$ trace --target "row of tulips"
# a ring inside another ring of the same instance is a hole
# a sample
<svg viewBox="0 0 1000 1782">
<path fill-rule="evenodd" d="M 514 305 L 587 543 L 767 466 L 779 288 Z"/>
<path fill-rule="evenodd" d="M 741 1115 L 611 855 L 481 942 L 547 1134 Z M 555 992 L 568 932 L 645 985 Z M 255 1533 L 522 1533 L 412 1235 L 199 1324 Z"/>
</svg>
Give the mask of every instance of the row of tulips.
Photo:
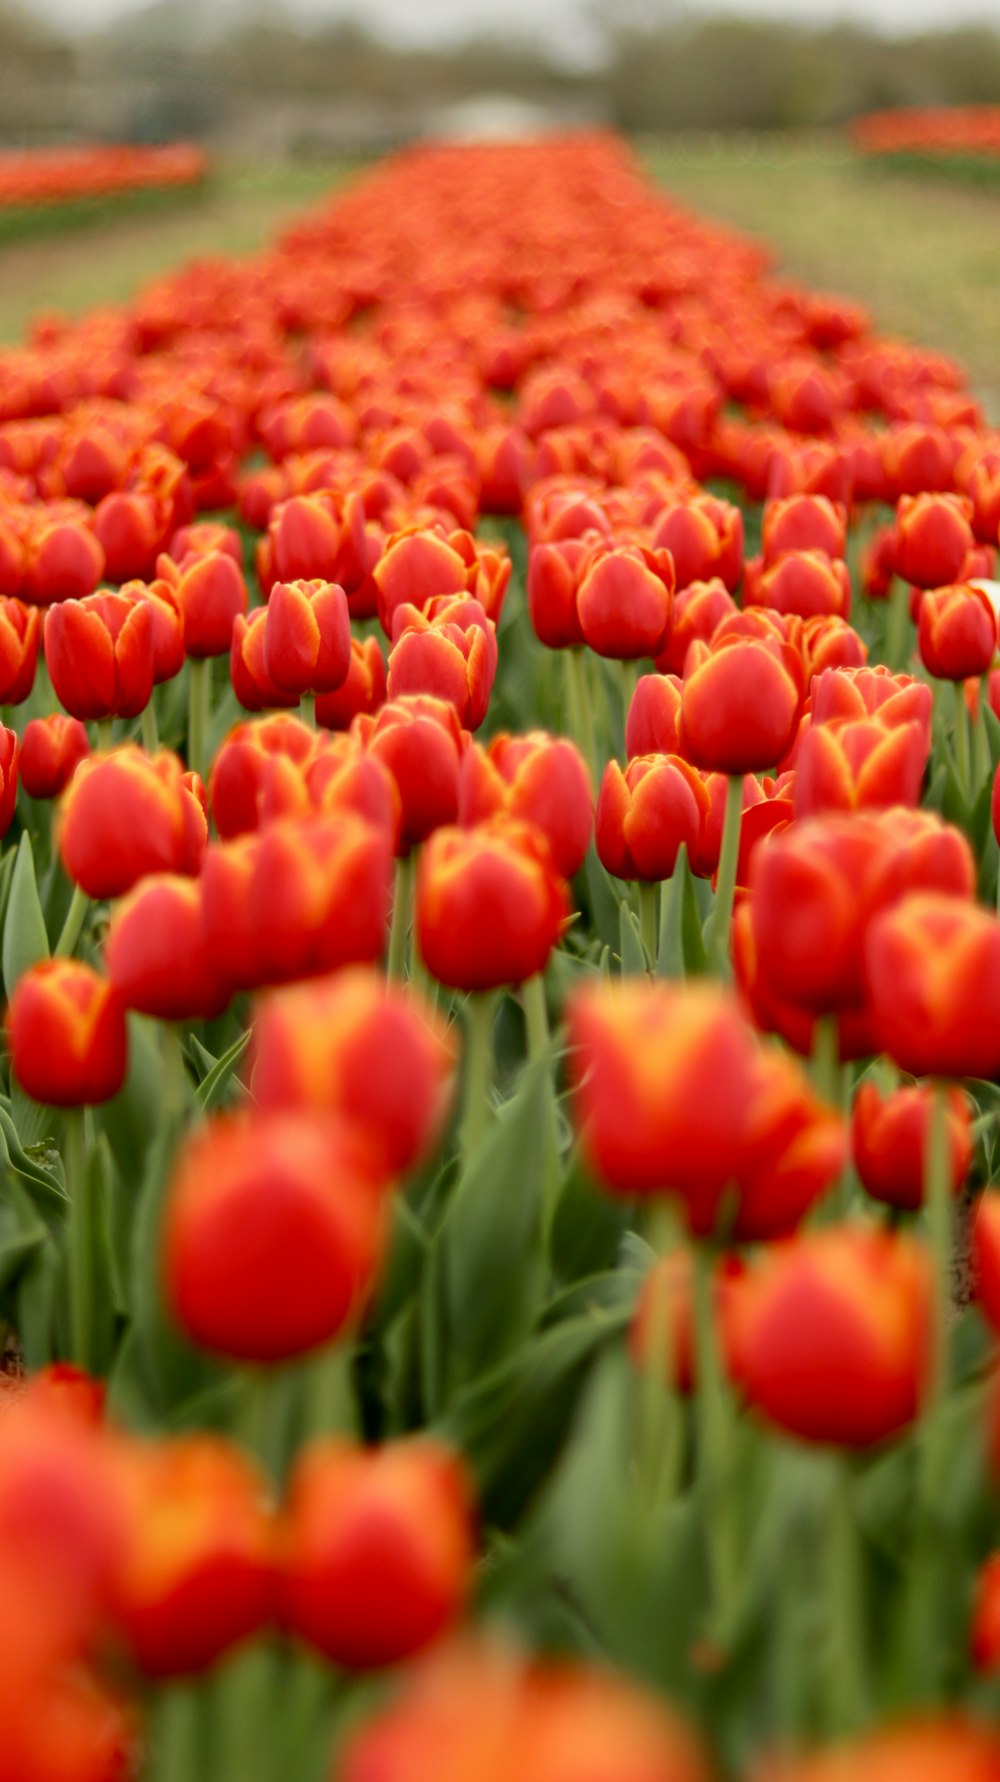
<svg viewBox="0 0 1000 1782">
<path fill-rule="evenodd" d="M 88 200 L 113 198 L 125 193 L 196 185 L 205 177 L 208 162 L 203 152 L 190 144 L 178 143 L 161 146 L 126 144 L 39 150 L 7 151 L 0 155 L 0 210 L 57 206 Z"/>
<path fill-rule="evenodd" d="M 972 106 L 933 107 L 909 107 L 865 115 L 852 126 L 853 139 L 865 154 L 876 156 L 905 155 L 950 160 L 956 157 L 991 163 L 1000 155 L 1000 107 L 984 104 Z"/>
<path fill-rule="evenodd" d="M 879 1782 L 1000 1775 L 1000 1410 L 994 1380 L 999 1311 L 1000 721 L 995 553 L 1000 537 L 1000 447 L 953 362 L 879 336 L 857 307 L 776 281 L 760 249 L 665 202 L 611 138 L 585 136 L 513 148 L 413 150 L 365 177 L 254 262 L 202 262 L 74 324 L 47 316 L 0 363 L 1 966 L 9 1005 L 0 1109 L 0 1300 L 10 1364 L 0 1408 L 0 1601 L 17 1640 L 0 1675 L 0 1782 L 253 1782 L 281 1771 L 301 1782 L 611 1782 Z"/>
</svg>

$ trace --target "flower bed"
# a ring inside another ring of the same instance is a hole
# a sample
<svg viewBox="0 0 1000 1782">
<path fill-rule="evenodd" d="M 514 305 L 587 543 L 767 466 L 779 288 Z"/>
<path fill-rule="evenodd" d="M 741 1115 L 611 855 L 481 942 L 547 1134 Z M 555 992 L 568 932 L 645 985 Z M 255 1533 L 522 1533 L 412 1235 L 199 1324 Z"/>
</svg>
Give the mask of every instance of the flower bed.
<svg viewBox="0 0 1000 1782">
<path fill-rule="evenodd" d="M 516 147 L 412 149 L 340 192 L 257 259 L 184 266 L 119 309 L 37 322 L 27 343 L 0 356 L 1 965 L 9 1004 L 1 1113 L 0 1306 L 13 1358 L 0 1409 L 0 1598 L 16 1634 L 0 1671 L 0 1777 L 373 1782 L 839 1782 L 987 1782 L 1000 1772 L 996 1349 L 1000 1296 L 996 1162 L 1000 1024 L 997 606 L 1000 446 L 953 360 L 879 335 L 859 306 L 775 279 L 763 249 L 652 191 L 614 138 L 582 135 Z"/>
</svg>

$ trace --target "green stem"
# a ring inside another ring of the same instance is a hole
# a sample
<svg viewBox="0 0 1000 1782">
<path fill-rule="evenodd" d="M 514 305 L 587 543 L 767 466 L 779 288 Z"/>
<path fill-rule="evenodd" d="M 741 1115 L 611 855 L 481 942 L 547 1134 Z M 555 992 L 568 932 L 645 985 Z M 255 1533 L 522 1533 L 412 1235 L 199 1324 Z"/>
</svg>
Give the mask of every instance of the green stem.
<svg viewBox="0 0 1000 1782">
<path fill-rule="evenodd" d="M 719 1348 L 714 1303 L 714 1257 L 711 1245 L 698 1240 L 694 1246 L 694 1291 L 698 1473 L 705 1509 L 704 1521 L 711 1570 L 715 1629 L 721 1638 L 728 1633 L 739 1580 L 739 1557 L 730 1479 L 730 1414 Z"/>
<path fill-rule="evenodd" d="M 660 919 L 656 965 L 657 974 L 683 979 L 685 975 L 684 941 L 683 930 L 685 892 L 687 881 L 687 858 L 685 845 L 681 844 L 675 863 L 673 874 L 663 887 L 660 899 Z"/>
<path fill-rule="evenodd" d="M 910 654 L 909 645 L 910 622 L 909 611 L 909 585 L 904 581 L 896 577 L 891 588 L 886 636 L 886 657 L 888 666 L 896 672 L 905 669 Z"/>
<path fill-rule="evenodd" d="M 316 729 L 316 695 L 310 694 L 301 694 L 299 713 L 302 722 L 308 727 L 314 730 Z"/>
<path fill-rule="evenodd" d="M 190 658 L 189 664 L 188 757 L 188 768 L 204 776 L 207 768 L 207 734 L 210 714 L 211 692 L 211 659 Z"/>
<path fill-rule="evenodd" d="M 973 747 L 975 782 L 977 792 L 990 775 L 990 759 L 989 742 L 984 711 L 985 705 L 988 699 L 988 676 L 983 675 L 979 681 L 979 695 L 976 720 L 973 729 Z"/>
<path fill-rule="evenodd" d="M 840 1106 L 841 1079 L 839 1052 L 839 1029 L 837 1017 L 831 1013 L 816 1016 L 813 1029 L 811 1073 L 816 1095 L 833 1109 Z"/>
<path fill-rule="evenodd" d="M 526 1030 L 528 1058 L 533 1061 L 546 1055 L 549 1049 L 550 1037 L 545 992 L 544 975 L 540 973 L 525 981 L 521 988 L 521 994 Z"/>
<path fill-rule="evenodd" d="M 92 1371 L 96 1364 L 94 1328 L 95 1318 L 92 1263 L 99 1212 L 92 1178 L 88 1166 L 84 1109 L 75 1107 L 68 1113 L 64 1144 L 64 1169 L 70 1200 L 68 1237 L 70 1289 L 70 1320 L 72 1357 L 80 1367 Z"/>
<path fill-rule="evenodd" d="M 967 800 L 971 799 L 971 771 L 968 714 L 965 702 L 963 681 L 956 681 L 952 683 L 955 712 L 954 730 L 956 763 L 960 786 Z"/>
<path fill-rule="evenodd" d="M 657 882 L 650 882 L 639 880 L 638 884 L 639 906 L 641 935 L 649 963 L 651 973 L 655 974 L 657 969 L 659 924 L 658 905 L 659 886 Z"/>
<path fill-rule="evenodd" d="M 946 1084 L 935 1081 L 932 1087 L 931 1111 L 924 1166 L 924 1201 L 934 1273 L 934 1296 L 931 1369 L 920 1434 L 919 1502 L 925 1517 L 933 1522 L 937 1512 L 942 1467 L 946 1457 L 942 1416 L 949 1378 L 949 1332 L 952 1310 L 952 1216 L 947 1118 L 948 1106 Z"/>
<path fill-rule="evenodd" d="M 103 719 L 97 721 L 98 748 L 102 751 L 109 751 L 113 746 L 113 719 Z"/>
<path fill-rule="evenodd" d="M 496 1004 L 496 992 L 469 994 L 466 1003 L 466 1042 L 463 1108 L 460 1136 L 460 1149 L 463 1167 L 467 1165 L 479 1147 L 490 1124 L 493 1063 L 492 1031 Z"/>
<path fill-rule="evenodd" d="M 166 1686 L 159 1695 L 153 1711 L 150 1744 L 152 1763 L 151 1774 L 152 1782 L 197 1782 L 204 1774 L 204 1729 L 202 1717 L 202 1692 L 199 1684 L 177 1683 Z"/>
<path fill-rule="evenodd" d="M 574 705 L 578 714 L 579 728 L 576 738 L 596 790 L 597 770 L 593 709 L 583 649 L 568 649 L 564 652 L 567 681 L 573 688 L 570 710 Z"/>
<path fill-rule="evenodd" d="M 710 957 L 717 975 L 726 978 L 731 977 L 730 932 L 735 892 L 742 815 L 743 776 L 731 774 L 728 779 L 725 811 L 714 907 L 711 920 Z"/>
<path fill-rule="evenodd" d="M 89 907 L 89 897 L 80 885 L 74 885 L 73 894 L 65 920 L 54 950 L 54 957 L 67 958 L 72 956 L 83 927 Z"/>
<path fill-rule="evenodd" d="M 353 1373 L 354 1349 L 352 1340 L 348 1335 L 332 1343 L 309 1363 L 306 1375 L 306 1404 L 304 1440 L 336 1434 L 357 1438 L 360 1432 Z"/>
<path fill-rule="evenodd" d="M 829 1734 L 840 1738 L 863 1728 L 869 1717 L 868 1679 L 869 1675 L 860 1538 L 852 1498 L 850 1466 L 846 1459 L 838 1455 L 834 1461 L 836 1472 L 832 1496 L 827 1507 L 826 1527 L 820 1534 L 827 1564 L 826 1591 L 829 1615 L 829 1662 L 826 1669 L 829 1685 Z"/>
<path fill-rule="evenodd" d="M 397 858 L 387 965 L 388 976 L 401 981 L 405 974 L 406 953 L 411 917 L 414 858 L 412 854 Z"/>
<path fill-rule="evenodd" d="M 653 1268 L 647 1353 L 645 1357 L 639 1404 L 638 1472 L 647 1514 L 652 1518 L 676 1497 L 681 1481 L 684 1453 L 683 1408 L 676 1384 L 676 1356 L 674 1350 L 674 1329 L 669 1284 L 660 1265 L 671 1253 L 677 1244 L 676 1222 L 668 1203 L 658 1198 L 651 1206 L 649 1237 L 657 1258 Z"/>
<path fill-rule="evenodd" d="M 143 748 L 147 754 L 151 756 L 157 753 L 159 746 L 159 735 L 154 700 L 155 690 L 141 715 L 141 735 Z"/>
</svg>

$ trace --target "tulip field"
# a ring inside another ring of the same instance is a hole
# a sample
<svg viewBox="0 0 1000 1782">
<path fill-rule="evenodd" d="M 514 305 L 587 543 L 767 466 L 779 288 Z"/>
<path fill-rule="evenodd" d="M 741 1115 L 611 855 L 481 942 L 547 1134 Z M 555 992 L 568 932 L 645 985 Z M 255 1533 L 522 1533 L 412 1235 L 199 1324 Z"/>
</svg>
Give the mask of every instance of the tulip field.
<svg viewBox="0 0 1000 1782">
<path fill-rule="evenodd" d="M 202 257 L 76 319 L 47 311 L 0 358 L 0 956 L 7 1010 L 0 1092 L 0 1612 L 0 1782 L 818 1782 L 1000 1782 L 1000 683 L 1000 441 L 955 358 L 881 332 L 859 303 L 779 278 L 760 244 L 665 197 L 612 135 L 583 133 L 513 146 L 419 146 L 353 178 L 252 257 Z"/>
</svg>

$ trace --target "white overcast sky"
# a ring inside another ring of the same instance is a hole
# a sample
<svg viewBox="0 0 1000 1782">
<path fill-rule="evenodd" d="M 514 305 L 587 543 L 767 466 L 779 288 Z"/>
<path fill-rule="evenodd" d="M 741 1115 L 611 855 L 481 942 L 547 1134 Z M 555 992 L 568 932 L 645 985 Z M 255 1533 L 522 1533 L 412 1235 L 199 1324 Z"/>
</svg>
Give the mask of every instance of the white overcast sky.
<svg viewBox="0 0 1000 1782">
<path fill-rule="evenodd" d="M 485 28 L 553 42 L 572 31 L 594 40 L 588 0 L 415 0 L 284 0 L 283 11 L 307 21 L 355 17 L 400 42 L 431 42 L 464 36 Z M 678 0 L 628 0 L 622 9 L 656 16 L 678 12 L 692 19 L 723 11 L 788 18 L 805 24 L 852 18 L 891 32 L 940 27 L 968 21 L 1000 23 L 1000 0 Z M 69 27 L 94 27 L 143 11 L 148 0 L 20 0 L 21 10 L 41 20 Z M 217 13 L 220 19 L 271 11 L 268 0 L 201 0 L 200 15 Z M 605 11 L 613 17 L 619 9 L 614 0 L 606 0 Z"/>
</svg>

